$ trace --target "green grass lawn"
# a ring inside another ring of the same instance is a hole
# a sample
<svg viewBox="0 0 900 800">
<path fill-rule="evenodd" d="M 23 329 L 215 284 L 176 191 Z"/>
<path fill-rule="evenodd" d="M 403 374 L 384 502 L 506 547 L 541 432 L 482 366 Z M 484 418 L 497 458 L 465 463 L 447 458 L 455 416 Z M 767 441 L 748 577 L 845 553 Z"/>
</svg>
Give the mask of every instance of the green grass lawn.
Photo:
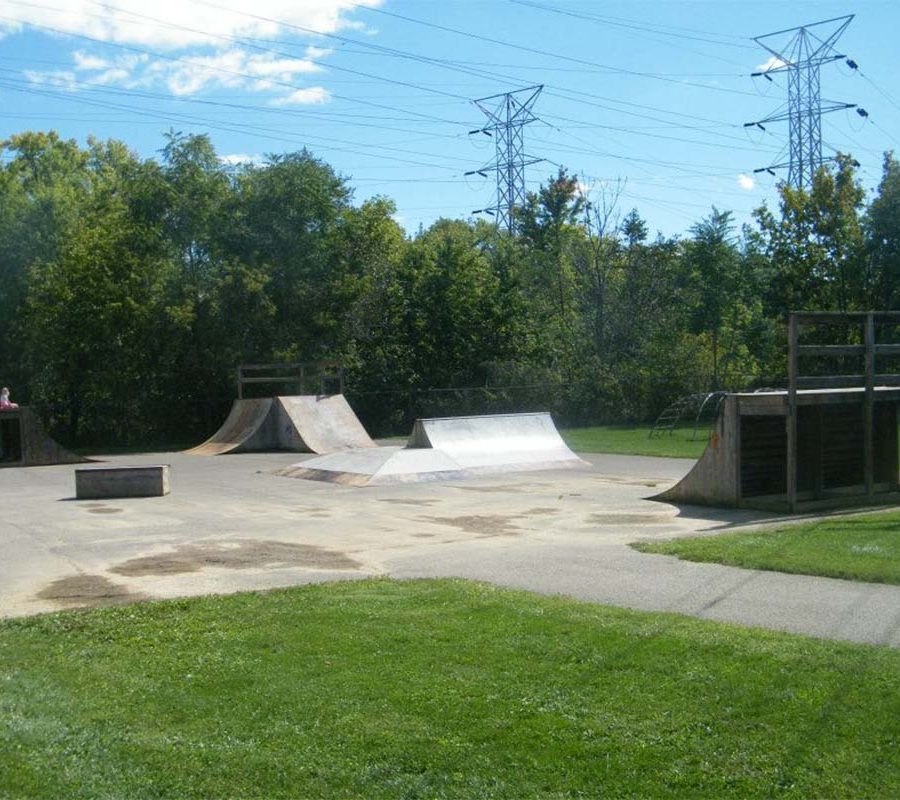
<svg viewBox="0 0 900 800">
<path fill-rule="evenodd" d="M 782 528 L 741 533 L 729 533 L 708 537 L 694 537 L 662 542 L 643 542 L 632 545 L 643 552 L 668 554 L 692 561 L 711 562 L 756 569 L 842 578 L 863 581 L 900 584 L 900 511 L 822 520 L 806 524 L 791 525 Z"/>
<path fill-rule="evenodd" d="M 560 432 L 568 446 L 576 452 L 589 453 L 608 453 L 690 458 L 695 459 L 701 456 L 708 441 L 708 430 L 700 430 L 697 435 L 697 439 L 693 440 L 693 427 L 682 428 L 649 437 L 651 425 L 641 426 L 600 426 L 564 430 Z"/>
<path fill-rule="evenodd" d="M 754 631 L 671 615 L 637 613 L 464 582 L 373 580 L 57 614 L 0 622 L 0 796 L 14 798 L 366 798 L 761 797 L 900 797 L 900 651 Z"/>
</svg>

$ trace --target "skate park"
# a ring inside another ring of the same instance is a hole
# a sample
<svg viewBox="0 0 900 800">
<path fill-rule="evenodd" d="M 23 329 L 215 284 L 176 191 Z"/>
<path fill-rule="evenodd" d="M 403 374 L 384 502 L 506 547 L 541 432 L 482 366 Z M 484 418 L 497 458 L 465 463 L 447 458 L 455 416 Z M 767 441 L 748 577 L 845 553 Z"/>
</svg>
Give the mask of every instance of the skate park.
<svg viewBox="0 0 900 800">
<path fill-rule="evenodd" d="M 743 529 L 809 518 L 809 514 L 786 516 L 785 510 L 743 507 L 732 499 L 703 505 L 654 500 L 697 484 L 696 465 L 689 459 L 571 453 L 546 414 L 417 421 L 406 444 L 354 438 L 355 449 L 346 447 L 349 406 L 340 394 L 281 399 L 255 405 L 252 425 L 235 425 L 233 414 L 210 442 L 191 451 L 102 457 L 103 466 L 125 469 L 164 464 L 171 470 L 171 492 L 162 496 L 76 500 L 73 478 L 74 466 L 64 463 L 36 468 L 0 470 L 0 512 L 10 533 L 0 574 L 3 615 L 20 616 L 64 609 L 385 576 L 395 578 L 458 577 L 629 608 L 673 612 L 744 625 L 852 641 L 900 646 L 900 587 L 687 562 L 634 551 L 630 543 Z M 317 403 L 337 409 L 333 451 L 322 456 L 292 435 L 289 449 L 258 437 L 283 410 Z M 210 449 L 229 449 L 224 433 L 240 431 L 247 451 L 208 457 Z M 713 437 L 707 452 L 730 434 L 728 411 L 719 416 L 720 438 Z M 401 460 L 393 480 L 374 480 L 380 467 Z M 708 488 L 721 487 L 721 468 Z M 524 449 L 513 433 L 534 444 Z"/>
</svg>

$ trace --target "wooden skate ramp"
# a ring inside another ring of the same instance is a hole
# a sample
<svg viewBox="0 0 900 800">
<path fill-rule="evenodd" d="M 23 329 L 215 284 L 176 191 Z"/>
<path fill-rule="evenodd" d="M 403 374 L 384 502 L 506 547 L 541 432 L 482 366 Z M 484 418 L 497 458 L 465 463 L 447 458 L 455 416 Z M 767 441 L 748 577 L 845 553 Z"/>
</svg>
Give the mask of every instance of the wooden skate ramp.
<svg viewBox="0 0 900 800">
<path fill-rule="evenodd" d="M 298 452 L 327 453 L 354 448 L 370 448 L 375 446 L 342 394 L 326 396 L 308 395 L 236 400 L 223 426 L 206 442 L 185 452 L 195 455 L 219 455 L 231 453 L 285 450 Z"/>
<path fill-rule="evenodd" d="M 851 388 L 800 390 L 796 396 L 797 457 L 792 468 L 788 448 L 789 403 L 787 391 L 728 394 L 706 450 L 682 481 L 651 499 L 677 504 L 753 508 L 772 511 L 809 511 L 863 504 L 896 503 L 899 499 L 897 424 L 900 388 L 879 386 L 873 388 L 871 485 L 866 487 L 864 390 Z M 791 503 L 787 489 L 792 482 L 796 487 L 796 501 Z"/>
<path fill-rule="evenodd" d="M 84 463 L 89 460 L 69 451 L 60 445 L 46 433 L 38 417 L 26 405 L 18 408 L 5 410 L 0 413 L 0 467 L 19 466 L 39 466 L 59 464 Z"/>
<path fill-rule="evenodd" d="M 282 449 L 321 454 L 344 450 L 376 447 L 343 395 L 339 394 L 326 396 L 306 395 L 277 397 L 278 434 Z"/>
<path fill-rule="evenodd" d="M 271 419 L 273 398 L 236 400 L 223 426 L 205 442 L 184 452 L 189 454 L 206 456 L 210 455 L 278 449 L 276 434 Z"/>
</svg>

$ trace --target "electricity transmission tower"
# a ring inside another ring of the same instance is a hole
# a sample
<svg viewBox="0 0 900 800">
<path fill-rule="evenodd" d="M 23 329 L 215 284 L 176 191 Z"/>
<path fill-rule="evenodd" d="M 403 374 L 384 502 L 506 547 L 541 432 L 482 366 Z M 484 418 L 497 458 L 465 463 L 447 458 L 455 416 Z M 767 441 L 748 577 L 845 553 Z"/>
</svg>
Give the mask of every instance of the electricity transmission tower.
<svg viewBox="0 0 900 800">
<path fill-rule="evenodd" d="M 527 155 L 524 150 L 524 126 L 538 120 L 532 110 L 543 86 L 537 85 L 531 87 L 479 99 L 474 102 L 487 117 L 488 122 L 484 127 L 468 132 L 471 134 L 481 134 L 493 137 L 495 144 L 495 156 L 494 161 L 478 169 L 467 172 L 466 175 L 478 174 L 486 177 L 494 170 L 496 178 L 496 205 L 473 211 L 473 213 L 485 213 L 493 215 L 499 227 L 513 233 L 515 226 L 514 208 L 525 201 L 525 168 L 542 160 Z"/>
<path fill-rule="evenodd" d="M 848 15 L 803 26 L 770 33 L 752 39 L 772 55 L 766 67 L 752 75 L 771 81 L 774 74 L 786 72 L 788 81 L 788 104 L 770 116 L 755 122 L 745 123 L 744 127 L 755 126 L 763 130 L 766 123 L 787 121 L 789 126 L 789 161 L 753 170 L 773 174 L 775 169 L 788 168 L 788 183 L 799 189 L 810 189 L 817 170 L 833 157 L 823 158 L 821 120 L 823 114 L 854 107 L 861 116 L 867 116 L 866 111 L 851 103 L 823 101 L 820 94 L 820 69 L 822 65 L 845 58 L 851 68 L 856 69 L 855 62 L 835 50 L 835 44 L 855 16 Z"/>
</svg>

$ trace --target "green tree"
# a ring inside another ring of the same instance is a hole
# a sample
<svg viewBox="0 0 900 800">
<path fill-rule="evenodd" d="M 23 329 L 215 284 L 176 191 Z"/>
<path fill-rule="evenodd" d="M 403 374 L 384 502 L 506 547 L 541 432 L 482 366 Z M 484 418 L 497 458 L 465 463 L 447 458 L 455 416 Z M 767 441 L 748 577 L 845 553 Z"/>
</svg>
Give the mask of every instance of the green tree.
<svg viewBox="0 0 900 800">
<path fill-rule="evenodd" d="M 864 224 L 870 281 L 872 292 L 870 306 L 879 309 L 897 309 L 900 305 L 900 164 L 890 151 L 884 157 L 882 178 L 875 197 L 870 204 L 865 215 Z"/>
<path fill-rule="evenodd" d="M 311 359 L 331 355 L 342 340 L 347 298 L 344 292 L 347 261 L 342 259 L 341 239 L 344 212 L 349 208 L 351 193 L 344 180 L 327 165 L 305 151 L 270 158 L 267 164 L 248 168 L 237 180 L 237 212 L 227 240 L 227 249 L 243 263 L 265 268 L 270 277 L 268 290 L 276 309 L 271 330 L 271 346 L 275 357 Z"/>
<path fill-rule="evenodd" d="M 27 309 L 28 335 L 26 340 L 36 394 L 50 404 L 67 409 L 69 436 L 74 439 L 111 432 L 119 438 L 127 437 L 129 419 L 150 420 L 146 404 L 158 375 L 151 360 L 153 349 L 147 345 L 153 341 L 162 293 L 159 240 L 132 219 L 120 181 L 107 176 L 74 226 L 55 259 L 32 265 L 29 271 Z M 102 408 L 105 418 L 83 431 L 84 415 Z"/>
<path fill-rule="evenodd" d="M 711 214 L 691 228 L 692 239 L 686 244 L 686 266 L 689 272 L 695 299 L 692 318 L 694 332 L 703 332 L 709 336 L 712 350 L 712 372 L 713 388 L 720 388 L 720 335 L 727 319 L 731 321 L 734 330 L 734 316 L 743 306 L 743 294 L 741 260 L 734 235 L 731 212 L 721 212 L 713 207 Z M 731 354 L 729 345 L 726 349 L 726 356 Z"/>
<path fill-rule="evenodd" d="M 415 346 L 415 379 L 420 387 L 465 385 L 483 378 L 485 363 L 497 359 L 497 301 L 499 281 L 490 257 L 479 236 L 480 229 L 461 221 L 440 219 L 408 246 L 405 261 L 405 278 L 412 282 L 408 335 Z"/>
<path fill-rule="evenodd" d="M 750 245 L 761 252 L 769 266 L 763 282 L 766 314 L 781 319 L 791 310 L 828 310 L 847 311 L 866 306 L 869 293 L 866 277 L 864 241 L 861 214 L 864 192 L 855 175 L 854 162 L 846 157 L 840 157 L 836 169 L 820 168 L 809 192 L 783 184 L 780 188 L 780 216 L 776 217 L 765 205 L 754 213 L 758 229 L 751 237 Z"/>
<path fill-rule="evenodd" d="M 55 132 L 17 134 L 0 144 L 0 151 L 12 156 L 0 171 L 0 286 L 0 313 L 5 333 L 0 339 L 0 371 L 4 375 L 3 380 L 16 386 L 20 398 L 26 396 L 27 390 L 21 340 L 25 333 L 23 318 L 28 269 L 32 264 L 56 258 L 79 218 L 83 206 L 90 194 L 93 181 L 88 153 L 80 150 L 74 141 L 61 139 Z"/>
<path fill-rule="evenodd" d="M 520 241 L 526 255 L 520 275 L 521 285 L 527 296 L 528 312 L 535 329 L 541 333 L 538 348 L 542 350 L 547 364 L 563 370 L 571 366 L 576 348 L 578 320 L 577 283 L 575 251 L 585 235 L 580 225 L 584 200 L 579 192 L 577 179 L 561 168 L 556 176 L 536 193 L 528 193 L 525 206 L 517 211 Z"/>
</svg>

